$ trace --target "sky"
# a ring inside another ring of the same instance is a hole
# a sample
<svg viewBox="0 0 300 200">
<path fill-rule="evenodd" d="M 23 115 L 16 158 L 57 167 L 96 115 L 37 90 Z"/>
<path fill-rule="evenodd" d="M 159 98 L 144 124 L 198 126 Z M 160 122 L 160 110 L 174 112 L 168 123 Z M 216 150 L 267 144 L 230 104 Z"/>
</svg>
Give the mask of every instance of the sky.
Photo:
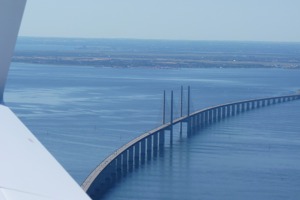
<svg viewBox="0 0 300 200">
<path fill-rule="evenodd" d="M 57 37 L 102 38 L 124 38 L 147 39 L 192 40 L 260 41 L 300 42 L 300 0 L 150 0 L 34 0 L 27 0 L 27 3 L 20 32 L 20 36 Z"/>
</svg>

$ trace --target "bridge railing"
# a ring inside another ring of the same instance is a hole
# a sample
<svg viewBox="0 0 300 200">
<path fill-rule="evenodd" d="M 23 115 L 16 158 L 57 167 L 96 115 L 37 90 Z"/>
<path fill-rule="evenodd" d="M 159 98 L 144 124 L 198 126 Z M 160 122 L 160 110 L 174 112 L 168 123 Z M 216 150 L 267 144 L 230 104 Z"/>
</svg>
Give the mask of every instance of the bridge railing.
<svg viewBox="0 0 300 200">
<path fill-rule="evenodd" d="M 154 157 L 156 157 L 158 153 L 163 151 L 165 146 L 165 136 L 169 131 L 170 135 L 170 145 L 172 145 L 173 137 L 173 128 L 176 124 L 183 123 L 187 124 L 186 133 L 188 137 L 203 127 L 228 117 L 237 115 L 243 112 L 279 103 L 300 99 L 300 94 L 295 95 L 290 95 L 247 100 L 218 105 L 199 110 L 188 115 L 176 119 L 160 126 L 143 134 L 132 140 L 117 150 L 105 159 L 87 178 L 82 185 L 82 187 L 91 197 L 100 196 L 106 192 L 117 180 L 125 176 L 129 172 L 133 171 L 133 168 L 144 164 L 146 160 L 150 160 Z"/>
</svg>

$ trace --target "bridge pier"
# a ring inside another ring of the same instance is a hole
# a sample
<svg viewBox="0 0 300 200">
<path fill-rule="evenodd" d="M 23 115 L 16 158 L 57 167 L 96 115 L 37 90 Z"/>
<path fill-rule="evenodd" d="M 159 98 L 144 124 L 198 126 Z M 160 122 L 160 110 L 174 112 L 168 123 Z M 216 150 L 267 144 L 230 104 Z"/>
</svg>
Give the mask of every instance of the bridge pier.
<svg viewBox="0 0 300 200">
<path fill-rule="evenodd" d="M 237 114 L 240 114 L 241 112 L 241 107 L 240 103 L 235 104 L 237 105 Z"/>
<path fill-rule="evenodd" d="M 158 132 L 154 134 L 153 135 L 153 142 L 152 140 L 153 144 L 153 157 L 157 157 L 158 151 L 158 145 L 159 145 L 158 141 L 159 143 L 158 138 Z"/>
<path fill-rule="evenodd" d="M 128 155 L 129 153 L 128 164 L 128 168 L 129 172 L 132 172 L 133 171 L 134 157 L 134 149 L 132 145 L 129 149 Z"/>
<path fill-rule="evenodd" d="M 195 131 L 194 117 L 190 117 L 190 135 L 192 135 Z"/>
<path fill-rule="evenodd" d="M 151 135 L 147 137 L 147 160 L 151 160 L 152 158 L 152 136 Z"/>
<path fill-rule="evenodd" d="M 205 112 L 201 112 L 201 127 L 205 127 L 206 125 L 205 119 L 206 120 Z"/>
<path fill-rule="evenodd" d="M 117 161 L 116 159 L 114 160 L 109 164 L 110 172 L 110 180 L 111 180 L 110 184 L 114 184 L 117 180 Z"/>
<path fill-rule="evenodd" d="M 236 104 L 232 104 L 232 116 L 235 116 L 236 114 Z"/>
<path fill-rule="evenodd" d="M 278 99 L 278 103 L 281 103 L 282 102 L 282 98 L 280 96 Z"/>
<path fill-rule="evenodd" d="M 221 119 L 224 119 L 225 117 L 226 111 L 224 106 L 221 107 L 221 111 L 222 115 L 221 113 Z"/>
<path fill-rule="evenodd" d="M 222 121 L 223 111 L 222 107 L 219 107 L 218 110 L 218 118 L 219 122 L 221 119 Z"/>
<path fill-rule="evenodd" d="M 217 109 L 215 107 L 213 110 L 213 121 L 214 123 L 217 122 Z"/>
<path fill-rule="evenodd" d="M 146 139 L 142 139 L 144 140 L 141 140 L 141 164 L 144 164 L 146 159 Z"/>
<path fill-rule="evenodd" d="M 225 108 L 225 112 L 226 110 L 225 114 L 225 118 L 229 117 L 231 114 L 231 109 L 230 105 L 226 105 Z"/>
<path fill-rule="evenodd" d="M 194 116 L 193 117 L 193 126 L 194 126 L 192 134 L 196 133 L 198 129 L 198 122 L 197 124 L 198 116 L 196 115 Z"/>
<path fill-rule="evenodd" d="M 242 108 L 242 112 L 245 112 L 246 111 L 245 107 L 246 107 L 244 102 L 241 104 Z"/>
<path fill-rule="evenodd" d="M 202 119 L 203 123 L 204 128 L 207 124 L 207 112 L 205 111 L 202 112 L 203 120 Z"/>
<path fill-rule="evenodd" d="M 198 113 L 195 117 L 195 121 L 196 127 L 195 131 L 199 131 L 200 129 L 200 121 L 199 123 L 200 119 L 200 115 Z"/>
<path fill-rule="evenodd" d="M 159 149 L 162 150 L 163 150 L 165 143 L 165 131 L 163 130 L 159 132 Z"/>
<path fill-rule="evenodd" d="M 262 100 L 262 107 L 265 107 L 266 105 L 265 100 Z"/>
<path fill-rule="evenodd" d="M 191 120 L 189 117 L 187 120 L 187 137 L 190 137 L 191 136 L 192 128 Z"/>
<path fill-rule="evenodd" d="M 249 111 L 250 109 L 250 102 L 247 102 L 247 109 L 245 110 Z"/>
<path fill-rule="evenodd" d="M 134 155 L 135 153 L 134 160 L 134 164 L 136 168 L 139 166 L 140 160 L 140 142 L 139 142 L 135 144 L 134 147 Z"/>
<path fill-rule="evenodd" d="M 255 109 L 255 102 L 253 101 L 251 101 L 251 109 Z"/>
<path fill-rule="evenodd" d="M 123 152 L 122 155 L 122 167 L 123 165 L 122 170 L 123 175 L 126 175 L 128 170 L 128 150 L 127 150 Z"/>
<path fill-rule="evenodd" d="M 121 153 L 116 159 L 117 163 L 116 170 L 117 175 L 117 179 L 120 179 L 122 176 L 122 158 Z"/>
<path fill-rule="evenodd" d="M 199 115 L 195 115 L 194 118 L 194 124 L 195 128 L 194 126 L 194 132 L 197 133 L 195 132 L 199 131 Z"/>
<path fill-rule="evenodd" d="M 272 104 L 276 104 L 276 102 L 275 98 L 272 98 L 271 101 Z"/>
<path fill-rule="evenodd" d="M 210 118 L 211 124 L 214 123 L 215 119 L 215 111 L 212 107 L 212 109 L 210 109 L 210 113 L 211 117 Z"/>
<path fill-rule="evenodd" d="M 209 125 L 210 123 L 210 112 L 209 114 L 210 110 L 206 110 L 205 113 L 206 118 L 205 121 L 206 121 L 206 125 Z"/>
<path fill-rule="evenodd" d="M 211 109 L 209 109 L 205 112 L 207 112 L 207 124 L 211 124 L 212 122 L 212 116 Z"/>
</svg>

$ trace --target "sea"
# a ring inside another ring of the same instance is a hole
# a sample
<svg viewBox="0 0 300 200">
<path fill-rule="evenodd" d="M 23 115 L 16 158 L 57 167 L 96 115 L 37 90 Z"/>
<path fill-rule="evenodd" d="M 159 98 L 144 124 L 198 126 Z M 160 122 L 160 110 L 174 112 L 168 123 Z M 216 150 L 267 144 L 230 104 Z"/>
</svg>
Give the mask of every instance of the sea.
<svg viewBox="0 0 300 200">
<path fill-rule="evenodd" d="M 180 115 L 180 90 L 184 87 L 184 105 L 186 105 L 187 87 L 191 86 L 191 110 L 195 111 L 207 107 L 235 101 L 299 93 L 300 87 L 300 70 L 287 68 L 223 68 L 219 67 L 209 68 L 123 68 L 54 64 L 41 64 L 13 62 L 10 70 L 5 93 L 5 102 L 55 157 L 80 185 L 98 164 L 117 149 L 134 138 L 162 124 L 163 102 L 163 93 L 166 92 L 167 100 L 167 116 L 170 109 L 170 93 L 174 90 L 175 118 Z M 163 154 L 130 173 L 106 193 L 101 199 L 110 200 L 139 199 L 198 199 L 300 199 L 300 101 L 292 101 L 247 112 L 221 121 L 201 130 L 191 138 L 174 138 L 173 147 L 166 147 Z M 40 45 L 33 48 L 47 49 L 51 47 Z M 19 48 L 32 48 L 32 45 L 27 47 L 19 43 Z M 66 48 L 72 48 L 72 43 L 69 43 Z"/>
</svg>

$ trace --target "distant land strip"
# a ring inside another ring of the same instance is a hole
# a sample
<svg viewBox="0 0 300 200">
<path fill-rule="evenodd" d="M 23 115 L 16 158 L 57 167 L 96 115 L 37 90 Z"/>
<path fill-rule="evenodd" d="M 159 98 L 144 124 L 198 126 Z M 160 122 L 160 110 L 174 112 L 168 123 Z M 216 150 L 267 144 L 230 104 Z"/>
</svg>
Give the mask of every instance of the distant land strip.
<svg viewBox="0 0 300 200">
<path fill-rule="evenodd" d="M 65 39 L 29 38 L 21 38 L 14 53 L 13 62 L 44 64 L 74 66 L 114 67 L 121 68 L 198 68 L 279 68 L 300 69 L 300 44 L 286 43 L 266 43 L 224 42 L 193 42 L 157 41 L 123 40 L 87 40 Z"/>
<path fill-rule="evenodd" d="M 265 61 L 261 59 L 245 60 L 231 59 L 233 60 L 226 60 L 217 57 L 213 59 L 207 59 L 199 57 L 200 58 L 187 58 L 189 56 L 181 55 L 182 58 L 167 58 L 169 57 L 164 58 L 161 56 L 149 55 L 142 58 L 138 56 L 136 58 L 134 55 L 126 56 L 116 56 L 112 57 L 104 56 L 62 56 L 50 56 L 18 55 L 13 57 L 13 62 L 40 64 L 66 65 L 75 66 L 84 66 L 105 67 L 128 68 L 142 67 L 151 68 L 281 68 L 300 69 L 300 62 L 296 62 L 292 60 L 284 61 L 267 60 Z"/>
</svg>

